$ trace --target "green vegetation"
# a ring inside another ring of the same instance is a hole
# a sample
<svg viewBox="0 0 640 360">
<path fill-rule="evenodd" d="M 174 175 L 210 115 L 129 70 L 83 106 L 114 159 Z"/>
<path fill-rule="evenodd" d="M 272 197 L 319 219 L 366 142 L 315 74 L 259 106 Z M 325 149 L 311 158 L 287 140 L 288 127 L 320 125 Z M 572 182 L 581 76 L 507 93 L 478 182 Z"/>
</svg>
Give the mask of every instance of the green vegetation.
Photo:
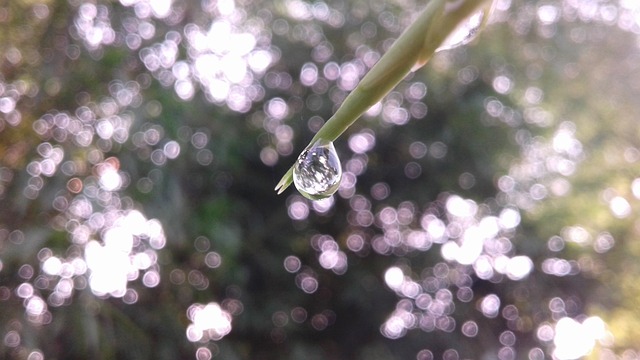
<svg viewBox="0 0 640 360">
<path fill-rule="evenodd" d="M 453 359 L 636 358 L 640 353 L 638 315 L 640 168 L 640 133 L 637 122 L 640 75 L 640 5 L 627 1 L 496 1 L 494 13 L 480 36 L 468 45 L 435 53 L 421 70 L 408 72 L 416 60 L 427 60 L 438 45 L 410 44 L 411 56 L 391 50 L 393 44 L 425 8 L 439 9 L 468 1 L 270 1 L 18 0 L 0 4 L 0 358 L 7 359 Z M 314 202 L 292 191 L 277 195 L 272 189 L 306 144 L 335 126 L 331 118 L 372 72 L 375 86 L 329 133 L 339 155 L 344 173 L 340 187 L 332 197 Z M 401 67 L 393 81 L 378 83 L 396 63 Z M 395 54 L 390 61 L 372 70 L 385 53 Z"/>
</svg>

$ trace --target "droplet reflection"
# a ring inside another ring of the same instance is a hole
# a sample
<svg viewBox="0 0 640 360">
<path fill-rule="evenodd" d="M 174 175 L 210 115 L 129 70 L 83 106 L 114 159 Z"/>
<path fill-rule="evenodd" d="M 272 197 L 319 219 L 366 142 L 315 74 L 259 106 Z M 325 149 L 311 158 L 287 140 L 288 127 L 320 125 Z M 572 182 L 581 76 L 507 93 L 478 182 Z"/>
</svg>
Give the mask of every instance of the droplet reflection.
<svg viewBox="0 0 640 360">
<path fill-rule="evenodd" d="M 304 196 L 312 200 L 317 200 L 329 197 L 338 190 L 342 174 L 342 171 L 339 158 L 332 142 L 324 140 L 319 140 L 302 152 L 295 165 L 293 175 L 294 183 L 299 192 Z"/>
<path fill-rule="evenodd" d="M 478 11 L 463 22 L 459 24 L 456 28 L 443 42 L 436 52 L 452 49 L 466 44 L 472 41 L 480 31 L 485 15 L 485 11 Z"/>
</svg>

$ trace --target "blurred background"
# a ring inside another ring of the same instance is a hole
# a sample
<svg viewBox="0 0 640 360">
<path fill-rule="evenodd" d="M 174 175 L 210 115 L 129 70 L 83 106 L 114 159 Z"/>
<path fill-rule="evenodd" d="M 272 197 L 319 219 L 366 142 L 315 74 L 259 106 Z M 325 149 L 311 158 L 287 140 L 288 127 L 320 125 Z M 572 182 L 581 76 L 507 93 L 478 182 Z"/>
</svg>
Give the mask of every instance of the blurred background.
<svg viewBox="0 0 640 360">
<path fill-rule="evenodd" d="M 415 0 L 275 0 L 0 0 L 0 359 L 502 359 L 640 359 L 640 218 L 640 2 L 629 0 L 497 0 L 489 25 L 471 45 L 437 53 L 428 65 L 408 77 L 335 142 L 345 172 L 339 191 L 329 199 L 310 202 L 292 188 L 278 196 L 272 189 L 317 130 L 426 3 Z"/>
</svg>

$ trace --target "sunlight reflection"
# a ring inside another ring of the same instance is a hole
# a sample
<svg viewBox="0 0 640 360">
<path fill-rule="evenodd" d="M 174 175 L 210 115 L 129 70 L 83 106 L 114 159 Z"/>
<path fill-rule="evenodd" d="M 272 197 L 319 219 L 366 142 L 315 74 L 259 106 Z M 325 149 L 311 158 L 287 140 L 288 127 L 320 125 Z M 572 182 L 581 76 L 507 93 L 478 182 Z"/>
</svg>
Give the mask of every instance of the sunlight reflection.
<svg viewBox="0 0 640 360">
<path fill-rule="evenodd" d="M 317 291 L 319 285 L 318 281 L 313 273 L 310 270 L 299 273 L 295 279 L 296 285 L 306 293 L 311 294 Z"/>
<path fill-rule="evenodd" d="M 306 219 L 309 215 L 309 207 L 307 203 L 306 199 L 301 196 L 297 195 L 292 195 L 288 200 L 288 214 L 291 219 L 300 221 Z"/>
<path fill-rule="evenodd" d="M 187 310 L 187 316 L 192 322 L 187 328 L 186 332 L 188 340 L 192 342 L 199 342 L 216 341 L 221 339 L 231 331 L 232 327 L 231 323 L 232 319 L 231 314 L 224 310 L 216 303 L 210 303 L 206 305 L 198 304 L 191 305 Z"/>
<path fill-rule="evenodd" d="M 319 257 L 319 262 L 322 267 L 326 269 L 330 269 L 337 274 L 344 274 L 347 269 L 347 259 L 346 254 L 339 249 L 339 245 L 334 240 L 329 238 L 326 238 L 322 240 L 321 239 L 318 245 L 320 252 Z"/>
<path fill-rule="evenodd" d="M 199 347 L 196 351 L 195 355 L 197 360 L 210 360 L 214 355 L 210 349 L 206 347 Z"/>
<path fill-rule="evenodd" d="M 284 262 L 284 266 L 285 270 L 291 273 L 295 273 L 300 270 L 301 266 L 301 262 L 299 258 L 295 256 L 291 255 L 285 258 Z"/>
<path fill-rule="evenodd" d="M 569 121 L 564 121 L 558 125 L 557 129 L 550 141 L 534 138 L 526 131 L 521 131 L 517 137 L 522 149 L 522 160 L 511 165 L 508 175 L 502 176 L 498 181 L 498 186 L 505 195 L 504 199 L 509 203 L 525 210 L 532 209 L 536 203 L 551 195 L 556 196 L 567 196 L 571 189 L 571 183 L 565 178 L 575 173 L 578 164 L 584 157 L 582 144 L 576 137 L 576 127 L 574 123 Z M 532 113 L 543 111 L 539 109 L 531 112 L 530 116 L 539 116 Z"/>
<path fill-rule="evenodd" d="M 130 211 L 125 213 L 120 213 L 114 220 L 113 224 L 102 231 L 102 244 L 94 240 L 88 241 L 84 248 L 84 259 L 87 268 L 90 272 L 89 283 L 93 292 L 99 296 L 109 295 L 117 297 L 125 296 L 127 289 L 127 283 L 138 278 L 139 272 L 152 268 L 157 260 L 157 256 L 153 249 L 161 248 L 164 244 L 164 235 L 157 227 L 155 221 L 147 221 L 142 214 L 137 211 Z M 69 277 L 62 272 L 66 263 L 57 257 L 48 257 L 43 260 L 42 268 L 45 273 L 62 277 Z M 153 271 L 146 271 L 142 279 L 144 284 L 149 287 L 156 286 L 159 280 L 157 273 Z M 77 270 L 73 271 L 70 275 L 80 275 L 84 273 L 85 265 L 78 263 L 78 259 L 73 258 L 71 262 Z M 64 299 L 70 297 L 71 293 L 60 288 L 55 295 Z M 142 238 L 148 239 L 151 250 L 141 243 Z"/>
<path fill-rule="evenodd" d="M 470 320 L 466 322 L 461 326 L 461 330 L 464 335 L 468 337 L 475 337 L 478 333 L 478 326 L 476 322 Z"/>
<path fill-rule="evenodd" d="M 605 323 L 598 317 L 590 317 L 581 322 L 568 317 L 563 317 L 556 323 L 554 331 L 553 342 L 555 346 L 553 353 L 554 357 L 558 359 L 576 359 L 588 355 L 595 346 L 597 342 L 604 345 L 611 345 L 611 334 L 607 331 Z"/>
<path fill-rule="evenodd" d="M 401 269 L 397 267 L 392 267 L 386 270 L 384 277 L 385 282 L 391 289 L 395 290 L 399 289 L 404 282 L 404 275 Z"/>
<path fill-rule="evenodd" d="M 498 296 L 494 294 L 486 295 L 479 304 L 480 310 L 483 314 L 485 316 L 489 318 L 495 318 L 499 314 L 500 304 L 501 302 Z"/>
<path fill-rule="evenodd" d="M 109 11 L 107 7 L 103 5 L 96 5 L 89 3 L 83 3 L 78 10 L 78 15 L 75 20 L 75 28 L 78 34 L 84 41 L 86 47 L 90 50 L 97 50 L 102 44 L 107 45 L 113 43 L 115 39 L 115 33 L 111 26 L 109 15 Z"/>
<path fill-rule="evenodd" d="M 632 210 L 630 203 L 623 197 L 619 196 L 614 196 L 609 203 L 610 209 L 614 216 L 618 218 L 626 218 L 631 214 Z"/>
<path fill-rule="evenodd" d="M 508 277 L 512 280 L 521 280 L 527 276 L 534 268 L 532 260 L 526 256 L 514 256 L 516 257 L 509 258 L 506 267 L 506 273 Z"/>
<path fill-rule="evenodd" d="M 125 293 L 128 276 L 131 266 L 129 262 L 128 252 L 119 251 L 118 249 L 99 245 L 96 241 L 92 241 L 87 244 L 85 251 L 85 256 L 88 268 L 91 270 L 90 285 L 93 291 L 99 296 L 109 294 L 116 297 L 122 297 Z"/>
</svg>

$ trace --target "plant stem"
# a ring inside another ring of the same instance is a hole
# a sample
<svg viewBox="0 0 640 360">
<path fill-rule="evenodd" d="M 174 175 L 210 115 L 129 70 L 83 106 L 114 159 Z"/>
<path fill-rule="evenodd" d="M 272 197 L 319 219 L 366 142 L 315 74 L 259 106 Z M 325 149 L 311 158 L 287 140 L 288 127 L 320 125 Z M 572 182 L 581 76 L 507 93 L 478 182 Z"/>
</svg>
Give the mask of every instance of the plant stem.
<svg viewBox="0 0 640 360">
<path fill-rule="evenodd" d="M 489 8 L 493 1 L 487 0 L 431 0 L 419 16 L 401 35 L 365 76 L 352 92 L 345 99 L 334 115 L 329 119 L 310 141 L 310 145 L 321 139 L 329 141 L 334 141 L 366 111 L 384 97 L 417 66 L 423 66 L 458 25 L 484 7 L 485 11 L 484 22 L 488 16 Z M 275 188 L 279 195 L 293 182 L 293 165 L 283 177 Z"/>
</svg>

